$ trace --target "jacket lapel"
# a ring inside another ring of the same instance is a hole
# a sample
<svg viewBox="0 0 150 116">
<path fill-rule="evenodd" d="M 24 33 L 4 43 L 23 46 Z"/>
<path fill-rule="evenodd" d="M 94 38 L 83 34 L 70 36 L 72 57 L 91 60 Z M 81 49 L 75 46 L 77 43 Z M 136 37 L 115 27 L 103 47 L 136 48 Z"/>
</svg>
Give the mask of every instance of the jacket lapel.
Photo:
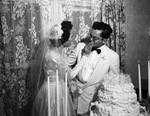
<svg viewBox="0 0 150 116">
<path fill-rule="evenodd" d="M 102 79 L 104 74 L 105 74 L 108 67 L 107 55 L 105 54 L 107 49 L 106 46 L 103 46 L 103 48 L 101 48 L 102 51 L 100 55 L 99 54 L 99 58 L 96 65 L 94 70 L 93 73 L 92 73 L 90 78 L 88 82 L 82 86 L 82 90 L 83 89 L 91 85 L 93 85 L 100 82 Z"/>
</svg>

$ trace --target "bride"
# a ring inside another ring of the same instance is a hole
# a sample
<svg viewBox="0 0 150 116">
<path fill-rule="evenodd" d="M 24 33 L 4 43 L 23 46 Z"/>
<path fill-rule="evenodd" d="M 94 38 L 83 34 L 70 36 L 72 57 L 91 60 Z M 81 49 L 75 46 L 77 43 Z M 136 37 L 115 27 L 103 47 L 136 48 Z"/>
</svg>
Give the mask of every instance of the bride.
<svg viewBox="0 0 150 116">
<path fill-rule="evenodd" d="M 31 116 L 48 116 L 48 81 L 47 79 L 49 76 L 50 80 L 50 106 L 51 116 L 57 116 L 56 99 L 56 70 L 58 70 L 59 84 L 59 99 L 60 107 L 59 105 L 60 113 L 61 115 L 65 115 L 64 106 L 65 106 L 64 102 L 65 96 L 65 73 L 68 66 L 67 67 L 67 63 L 64 59 L 62 52 L 63 48 L 62 46 L 65 42 L 61 40 L 61 39 L 63 32 L 63 27 L 62 29 L 63 24 L 71 25 L 70 27 L 69 25 L 69 30 L 71 30 L 72 26 L 73 25 L 69 22 L 65 22 L 61 24 L 57 24 L 52 27 L 50 31 L 49 38 L 48 38 L 44 40 L 40 43 L 39 48 L 34 56 L 34 59 L 31 63 L 30 61 L 32 75 L 30 76 L 30 80 L 29 84 L 31 89 L 32 89 L 34 97 L 34 100 L 31 113 Z M 71 97 L 68 89 L 67 111 L 68 116 L 75 116 L 75 113 Z M 43 84 L 42 81 L 42 80 L 44 80 Z"/>
<path fill-rule="evenodd" d="M 48 116 L 48 81 L 47 79 L 49 76 L 50 80 L 50 106 L 51 116 L 57 116 L 57 105 L 56 86 L 56 70 L 58 70 L 59 84 L 59 101 L 60 105 L 59 106 L 60 111 L 59 109 L 61 115 L 65 115 L 64 107 L 65 105 L 64 101 L 65 97 L 65 78 L 66 68 L 68 71 L 68 82 L 76 76 L 82 68 L 85 62 L 84 57 L 83 58 L 73 69 L 69 68 L 68 63 L 64 54 L 64 46 L 68 45 L 68 41 L 72 27 L 72 25 L 70 21 L 63 21 L 61 24 L 57 24 L 52 27 L 48 38 L 43 40 L 40 44 L 37 51 L 34 56 L 32 61 L 31 62 L 27 62 L 21 65 L 20 67 L 24 68 L 31 67 L 30 71 L 31 71 L 27 84 L 28 84 L 30 91 L 32 91 L 33 97 L 33 102 L 34 100 L 32 107 L 31 116 Z M 71 96 L 68 88 L 67 107 L 67 116 L 76 116 L 74 107 Z M 43 83 L 42 79 L 43 80 L 45 81 Z"/>
</svg>

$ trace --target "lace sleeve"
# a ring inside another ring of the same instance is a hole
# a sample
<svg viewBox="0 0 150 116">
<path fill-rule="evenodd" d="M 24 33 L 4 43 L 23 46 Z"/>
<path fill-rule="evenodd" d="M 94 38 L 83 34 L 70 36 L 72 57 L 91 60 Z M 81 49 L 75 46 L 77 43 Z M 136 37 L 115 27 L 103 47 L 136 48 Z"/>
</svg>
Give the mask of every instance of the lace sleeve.
<svg viewBox="0 0 150 116">
<path fill-rule="evenodd" d="M 81 71 L 87 60 L 87 56 L 83 56 L 82 58 L 77 64 L 71 71 L 70 75 L 72 79 Z"/>
<path fill-rule="evenodd" d="M 67 62 L 69 66 L 74 65 L 76 61 L 77 57 L 76 54 L 76 50 L 72 50 L 72 53 L 71 51 L 70 55 L 67 56 Z"/>
</svg>

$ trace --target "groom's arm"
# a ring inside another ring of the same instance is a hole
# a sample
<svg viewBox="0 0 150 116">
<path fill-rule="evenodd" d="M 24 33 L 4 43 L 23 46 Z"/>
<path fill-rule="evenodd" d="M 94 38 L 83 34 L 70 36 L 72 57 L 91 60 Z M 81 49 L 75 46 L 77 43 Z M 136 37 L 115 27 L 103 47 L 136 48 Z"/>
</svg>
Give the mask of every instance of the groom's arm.
<svg viewBox="0 0 150 116">
<path fill-rule="evenodd" d="M 112 72 L 114 74 L 118 74 L 120 71 L 120 67 L 119 62 L 120 64 L 119 60 L 119 56 L 116 52 L 116 54 L 114 54 L 111 60 L 110 72 Z"/>
</svg>

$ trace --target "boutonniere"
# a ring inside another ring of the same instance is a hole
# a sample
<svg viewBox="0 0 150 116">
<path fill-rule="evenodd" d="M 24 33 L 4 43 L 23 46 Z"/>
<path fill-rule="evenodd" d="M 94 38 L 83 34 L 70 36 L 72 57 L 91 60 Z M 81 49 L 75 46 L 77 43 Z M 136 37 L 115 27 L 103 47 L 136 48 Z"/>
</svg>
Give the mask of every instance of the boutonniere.
<svg viewBox="0 0 150 116">
<path fill-rule="evenodd" d="M 79 88 L 78 91 L 80 94 L 83 92 L 81 88 Z"/>
<path fill-rule="evenodd" d="M 100 56 L 104 61 L 106 57 L 104 53 L 102 52 L 101 51 Z"/>
</svg>

